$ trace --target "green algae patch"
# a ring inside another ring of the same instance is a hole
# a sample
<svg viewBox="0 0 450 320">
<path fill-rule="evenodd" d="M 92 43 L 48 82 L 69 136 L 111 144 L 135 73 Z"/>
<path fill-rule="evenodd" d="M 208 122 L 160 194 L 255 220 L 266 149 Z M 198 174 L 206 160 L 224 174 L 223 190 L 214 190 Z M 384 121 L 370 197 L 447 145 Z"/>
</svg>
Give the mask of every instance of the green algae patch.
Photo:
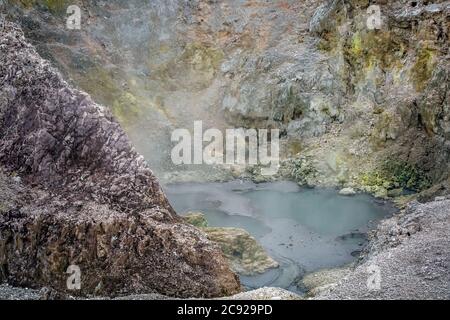
<svg viewBox="0 0 450 320">
<path fill-rule="evenodd" d="M 416 165 L 411 164 L 404 161 L 386 160 L 379 170 L 361 174 L 359 178 L 359 184 L 368 187 L 383 188 L 388 191 L 391 190 L 399 191 L 398 194 L 401 194 L 400 189 L 418 192 L 422 191 L 428 188 L 432 185 L 432 181 L 428 175 Z M 391 196 L 395 194 L 395 192 L 390 192 Z"/>
<path fill-rule="evenodd" d="M 190 212 L 184 216 L 185 221 L 190 224 L 196 227 L 200 228 L 204 228 L 208 227 L 208 223 L 204 214 L 200 212 Z"/>
<path fill-rule="evenodd" d="M 380 172 L 374 171 L 370 172 L 361 174 L 360 179 L 360 184 L 364 186 L 376 187 L 380 187 L 387 188 L 391 185 L 391 181 L 389 181 L 386 177 L 386 175 Z"/>
<path fill-rule="evenodd" d="M 390 177 L 394 184 L 406 189 L 416 191 L 420 191 L 424 190 L 428 188 L 432 185 L 432 181 L 426 174 L 426 173 L 417 166 L 406 162 L 389 160 L 384 163 L 383 169 Z"/>
</svg>

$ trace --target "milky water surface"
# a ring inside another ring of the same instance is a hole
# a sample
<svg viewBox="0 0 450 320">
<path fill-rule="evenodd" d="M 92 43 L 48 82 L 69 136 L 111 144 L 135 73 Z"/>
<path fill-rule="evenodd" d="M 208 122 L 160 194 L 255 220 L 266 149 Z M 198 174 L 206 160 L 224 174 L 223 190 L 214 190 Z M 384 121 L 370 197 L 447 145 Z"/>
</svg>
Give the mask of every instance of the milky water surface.
<svg viewBox="0 0 450 320">
<path fill-rule="evenodd" d="M 281 182 L 258 184 L 241 181 L 233 181 L 224 183 L 185 183 L 164 186 L 166 193 L 175 210 L 182 215 L 190 211 L 202 211 L 206 216 L 210 226 L 243 228 L 255 237 L 272 257 L 280 263 L 280 268 L 271 270 L 261 275 L 249 277 L 241 275 L 241 281 L 247 288 L 255 288 L 265 286 L 276 286 L 299 292 L 303 290 L 295 285 L 305 273 L 320 269 L 341 266 L 353 261 L 361 248 L 366 243 L 365 233 L 381 219 L 395 211 L 392 205 L 363 194 L 349 197 L 339 195 L 337 191 L 332 189 L 305 189 L 292 182 Z"/>
</svg>

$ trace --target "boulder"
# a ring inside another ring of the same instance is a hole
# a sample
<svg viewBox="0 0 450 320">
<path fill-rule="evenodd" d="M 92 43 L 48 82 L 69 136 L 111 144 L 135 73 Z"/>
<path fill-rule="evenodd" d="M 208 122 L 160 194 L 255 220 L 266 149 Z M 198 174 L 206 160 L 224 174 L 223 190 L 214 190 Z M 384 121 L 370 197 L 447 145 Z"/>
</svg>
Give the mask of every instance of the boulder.
<svg viewBox="0 0 450 320">
<path fill-rule="evenodd" d="M 238 228 L 213 228 L 209 227 L 204 229 L 209 239 L 219 244 L 222 250 L 229 261 L 232 269 L 237 273 L 248 276 L 266 272 L 270 269 L 279 267 L 279 264 L 274 259 L 270 257 L 258 242 L 245 230 Z"/>
<path fill-rule="evenodd" d="M 274 259 L 270 257 L 254 237 L 253 237 L 245 230 L 240 228 L 208 227 L 208 223 L 203 213 L 199 212 L 189 212 L 184 217 L 185 221 L 199 228 L 205 232 L 210 240 L 219 244 L 223 252 L 230 263 L 232 269 L 237 273 L 248 276 L 263 273 L 272 268 L 276 268 L 280 265 Z"/>
<path fill-rule="evenodd" d="M 188 212 L 184 217 L 185 221 L 190 224 L 196 227 L 201 228 L 208 227 L 208 223 L 203 213 L 199 212 Z"/>
<path fill-rule="evenodd" d="M 352 188 L 348 187 L 350 188 L 344 188 L 339 191 L 339 194 L 345 196 L 352 196 L 356 194 L 356 191 Z"/>
</svg>

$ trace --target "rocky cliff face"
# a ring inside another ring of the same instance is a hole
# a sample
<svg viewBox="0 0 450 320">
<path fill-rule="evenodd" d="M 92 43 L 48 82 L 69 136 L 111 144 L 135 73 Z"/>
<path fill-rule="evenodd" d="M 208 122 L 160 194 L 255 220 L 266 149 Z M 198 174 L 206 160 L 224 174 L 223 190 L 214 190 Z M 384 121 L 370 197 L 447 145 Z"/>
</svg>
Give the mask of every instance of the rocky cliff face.
<svg viewBox="0 0 450 320">
<path fill-rule="evenodd" d="M 26 40 L 20 28 L 11 23 L 0 21 L 0 189 L 0 279 L 19 285 L 34 286 L 49 286 L 62 291 L 68 291 L 66 284 L 68 265 L 77 265 L 81 271 L 81 290 L 72 293 L 113 295 L 129 293 L 157 292 L 173 296 L 189 297 L 196 296 L 208 297 L 228 295 L 239 291 L 239 282 L 235 274 L 231 272 L 218 247 L 214 245 L 198 230 L 182 222 L 170 206 L 157 181 L 142 157 L 132 147 L 126 135 L 107 109 L 93 102 L 88 95 L 69 86 L 49 63 L 41 58 Z"/>
<path fill-rule="evenodd" d="M 294 179 L 304 184 L 353 186 L 382 196 L 402 194 L 406 190 L 421 191 L 445 180 L 449 162 L 448 141 L 448 25 L 449 1 L 401 1 L 320 0 L 271 2 L 254 0 L 244 1 L 74 1 L 82 10 L 82 27 L 80 31 L 66 30 L 65 25 L 65 1 L 8 1 L 3 4 L 5 16 L 20 23 L 41 54 L 53 61 L 75 84 L 90 93 L 97 100 L 111 107 L 113 112 L 125 127 L 132 140 L 161 177 L 174 181 L 184 178 L 180 172 L 193 169 L 170 166 L 170 132 L 176 128 L 192 128 L 194 120 L 204 120 L 204 127 L 280 128 L 282 133 L 282 156 L 284 160 L 280 176 Z M 380 30 L 369 30 L 367 8 L 372 4 L 380 5 L 383 25 Z M 188 179 L 217 179 L 226 177 L 219 168 L 203 167 Z M 233 176 L 249 176 L 258 180 L 258 168 L 249 168 L 247 173 L 238 168 Z M 436 189 L 445 188 L 446 182 Z"/>
</svg>

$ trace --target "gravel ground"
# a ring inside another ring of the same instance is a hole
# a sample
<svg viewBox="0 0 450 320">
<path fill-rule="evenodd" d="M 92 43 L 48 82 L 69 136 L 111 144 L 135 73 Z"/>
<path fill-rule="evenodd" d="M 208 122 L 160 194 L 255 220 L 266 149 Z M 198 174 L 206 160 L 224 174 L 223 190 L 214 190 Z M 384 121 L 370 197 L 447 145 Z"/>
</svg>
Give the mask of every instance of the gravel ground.
<svg viewBox="0 0 450 320">
<path fill-rule="evenodd" d="M 73 297 L 67 296 L 57 296 L 54 291 L 49 290 L 45 288 L 40 290 L 14 287 L 4 284 L 0 286 L 0 300 L 37 300 L 60 299 L 74 299 Z M 296 294 L 280 288 L 261 288 L 256 290 L 245 292 L 233 296 L 222 298 L 225 300 L 296 300 L 302 298 Z M 159 300 L 174 299 L 158 294 L 143 294 L 141 295 L 133 295 L 114 298 L 114 300 Z M 101 300 L 108 300 L 108 297 L 98 297 L 90 299 Z"/>
<path fill-rule="evenodd" d="M 246 292 L 240 293 L 236 295 L 225 298 L 231 300 L 297 300 L 302 299 L 301 296 L 289 291 L 279 288 L 265 287 L 254 290 Z"/>
<path fill-rule="evenodd" d="M 1 285 L 0 286 L 0 300 L 39 300 L 41 299 L 43 295 L 42 294 L 39 290 L 35 290 L 26 288 L 21 288 L 13 287 L 7 284 L 3 284 Z"/>
</svg>

